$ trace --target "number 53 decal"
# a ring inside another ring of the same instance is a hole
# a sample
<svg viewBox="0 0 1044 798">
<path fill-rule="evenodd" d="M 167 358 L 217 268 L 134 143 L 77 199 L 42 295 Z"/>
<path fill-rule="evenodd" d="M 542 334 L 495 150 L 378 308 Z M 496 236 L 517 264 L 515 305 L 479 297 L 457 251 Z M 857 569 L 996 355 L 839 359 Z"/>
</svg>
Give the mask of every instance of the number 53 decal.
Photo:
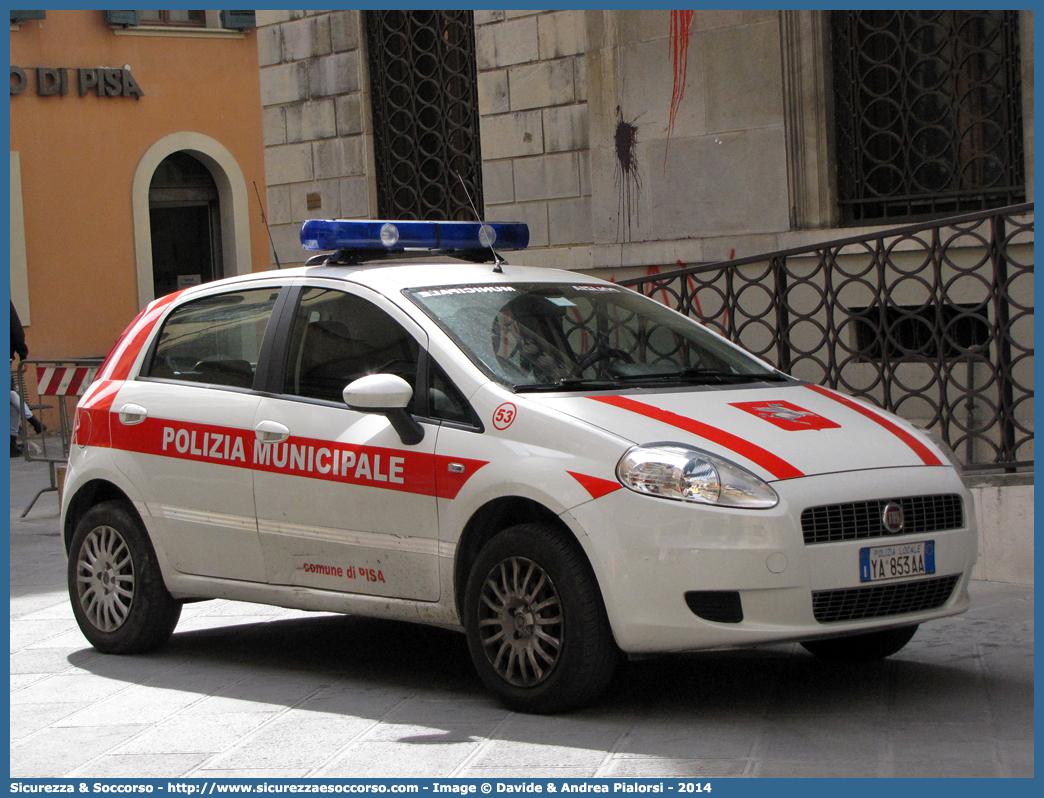
<svg viewBox="0 0 1044 798">
<path fill-rule="evenodd" d="M 501 430 L 507 429 L 513 423 L 517 411 L 515 405 L 511 403 L 504 403 L 495 410 L 493 416 L 493 424 L 496 429 Z"/>
</svg>

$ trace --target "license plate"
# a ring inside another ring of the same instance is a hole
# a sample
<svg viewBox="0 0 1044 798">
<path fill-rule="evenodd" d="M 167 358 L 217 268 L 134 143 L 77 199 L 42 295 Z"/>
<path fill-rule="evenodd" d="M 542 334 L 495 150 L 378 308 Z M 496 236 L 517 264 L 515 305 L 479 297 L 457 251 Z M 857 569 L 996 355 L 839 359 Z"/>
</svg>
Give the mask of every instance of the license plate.
<svg viewBox="0 0 1044 798">
<path fill-rule="evenodd" d="M 870 582 L 931 574 L 935 574 L 935 548 L 934 541 L 915 542 L 864 548 L 860 549 L 860 582 Z"/>
</svg>

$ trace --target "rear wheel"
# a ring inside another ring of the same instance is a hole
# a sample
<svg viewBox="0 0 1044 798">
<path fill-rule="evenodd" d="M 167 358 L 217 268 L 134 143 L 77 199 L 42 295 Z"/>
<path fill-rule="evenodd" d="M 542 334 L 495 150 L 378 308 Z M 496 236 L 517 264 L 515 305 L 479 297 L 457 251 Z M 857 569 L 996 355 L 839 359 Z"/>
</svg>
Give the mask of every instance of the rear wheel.
<svg viewBox="0 0 1044 798">
<path fill-rule="evenodd" d="M 515 526 L 498 534 L 483 548 L 472 569 L 465 594 L 465 627 L 472 659 L 483 681 L 507 705 L 523 712 L 552 713 L 577 707 L 595 700 L 609 683 L 619 658 L 593 573 L 578 545 L 547 525 L 532 523 Z"/>
<path fill-rule="evenodd" d="M 88 511 L 78 524 L 70 548 L 67 574 L 69 594 L 77 622 L 86 639 L 97 649 L 105 653 L 122 654 L 140 653 L 159 647 L 169 639 L 180 616 L 181 604 L 172 597 L 164 585 L 154 551 L 139 518 L 123 503 L 110 501 L 99 504 Z"/>
<path fill-rule="evenodd" d="M 844 637 L 806 641 L 801 644 L 805 649 L 817 657 L 826 661 L 855 663 L 868 662 L 885 658 L 899 652 L 912 638 L 919 627 L 915 625 L 896 627 L 879 631 Z"/>
</svg>

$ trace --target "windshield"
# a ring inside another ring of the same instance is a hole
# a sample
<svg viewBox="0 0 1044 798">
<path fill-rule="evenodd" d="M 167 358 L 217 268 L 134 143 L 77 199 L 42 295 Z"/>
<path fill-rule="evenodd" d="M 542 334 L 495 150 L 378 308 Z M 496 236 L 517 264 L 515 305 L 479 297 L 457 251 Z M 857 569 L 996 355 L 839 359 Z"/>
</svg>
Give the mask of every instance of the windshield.
<svg viewBox="0 0 1044 798">
<path fill-rule="evenodd" d="M 784 376 L 686 318 L 631 290 L 608 285 L 544 283 L 519 283 L 415 289 L 404 292 L 455 340 L 470 359 L 495 380 L 518 391 L 618 388 L 622 385 L 717 384 L 785 380 Z"/>
</svg>

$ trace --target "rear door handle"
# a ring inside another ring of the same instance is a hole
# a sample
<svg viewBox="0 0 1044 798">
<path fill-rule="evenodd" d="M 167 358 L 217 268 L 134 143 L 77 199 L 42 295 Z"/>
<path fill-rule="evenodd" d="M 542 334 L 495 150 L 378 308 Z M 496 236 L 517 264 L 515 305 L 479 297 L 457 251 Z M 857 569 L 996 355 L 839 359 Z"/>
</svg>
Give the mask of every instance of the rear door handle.
<svg viewBox="0 0 1044 798">
<path fill-rule="evenodd" d="M 119 410 L 119 421 L 125 425 L 135 425 L 141 423 L 147 419 L 147 411 L 145 408 L 135 404 L 126 404 Z"/>
<path fill-rule="evenodd" d="M 263 420 L 256 425 L 254 430 L 257 440 L 263 444 L 280 443 L 288 439 L 290 435 L 289 428 L 277 422 L 267 420 Z"/>
</svg>

